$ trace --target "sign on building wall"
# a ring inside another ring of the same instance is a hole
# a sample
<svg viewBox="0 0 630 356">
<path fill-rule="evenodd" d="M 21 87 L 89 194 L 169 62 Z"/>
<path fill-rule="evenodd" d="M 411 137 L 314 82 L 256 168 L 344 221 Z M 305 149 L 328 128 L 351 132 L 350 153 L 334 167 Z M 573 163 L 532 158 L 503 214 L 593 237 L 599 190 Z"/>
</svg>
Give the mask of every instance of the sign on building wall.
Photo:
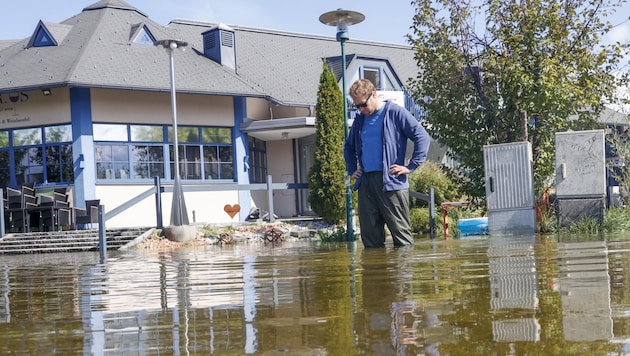
<svg viewBox="0 0 630 356">
<path fill-rule="evenodd" d="M 377 95 L 378 98 L 385 101 L 390 101 L 399 105 L 403 107 L 405 106 L 404 92 L 402 91 L 376 91 Z"/>
<path fill-rule="evenodd" d="M 52 89 L 4 93 L 0 94 L 0 130 L 43 125 L 50 125 L 70 122 L 70 115 L 69 92 L 67 88 L 61 89 Z"/>
</svg>

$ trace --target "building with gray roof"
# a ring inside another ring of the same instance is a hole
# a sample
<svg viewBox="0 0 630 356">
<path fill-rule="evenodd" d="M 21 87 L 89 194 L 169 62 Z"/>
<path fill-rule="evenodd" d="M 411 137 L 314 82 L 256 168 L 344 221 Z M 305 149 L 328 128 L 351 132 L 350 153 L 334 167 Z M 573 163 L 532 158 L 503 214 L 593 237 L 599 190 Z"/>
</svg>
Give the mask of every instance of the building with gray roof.
<svg viewBox="0 0 630 356">
<path fill-rule="evenodd" d="M 51 23 L 43 19 L 34 27 L 32 37 L 18 40 L 0 39 L 0 144 L 0 181 L 3 186 L 14 187 L 27 184 L 37 187 L 71 186 L 73 205 L 83 207 L 86 200 L 99 199 L 108 212 L 124 206 L 124 213 L 108 216 L 107 226 L 148 226 L 156 224 L 154 197 L 138 198 L 153 186 L 156 175 L 168 186 L 173 177 L 169 56 L 163 48 L 154 45 L 157 40 L 176 39 L 188 42 L 187 48 L 174 52 L 180 163 L 188 211 L 195 222 L 219 223 L 245 220 L 250 210 L 257 207 L 264 210 L 270 207 L 266 192 L 233 188 L 237 185 L 264 183 L 269 175 L 274 182 L 305 184 L 315 146 L 314 112 L 323 60 L 327 61 L 341 83 L 340 45 L 336 38 L 177 19 L 164 26 L 155 22 L 140 10 L 122 0 L 102 0 L 86 7 L 79 13 L 59 23 Z M 351 40 L 346 43 L 347 84 L 359 78 L 371 78 L 383 93 L 395 93 L 412 109 L 404 84 L 418 73 L 412 49 L 406 46 Z M 275 191 L 272 204 L 277 215 L 283 217 L 310 214 L 305 189 Z M 232 219 L 224 210 L 225 205 L 240 205 L 240 215 Z M 203 185 L 209 190 L 190 192 L 187 186 Z"/>
</svg>

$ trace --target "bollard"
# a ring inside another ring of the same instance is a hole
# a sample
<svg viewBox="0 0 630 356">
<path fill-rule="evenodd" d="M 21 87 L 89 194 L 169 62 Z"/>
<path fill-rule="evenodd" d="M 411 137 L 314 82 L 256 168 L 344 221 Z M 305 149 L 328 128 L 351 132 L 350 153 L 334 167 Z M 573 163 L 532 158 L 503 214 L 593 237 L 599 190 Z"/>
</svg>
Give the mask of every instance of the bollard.
<svg viewBox="0 0 630 356">
<path fill-rule="evenodd" d="M 99 247 L 101 262 L 104 262 L 107 256 L 106 231 L 104 223 L 104 205 L 99 205 L 98 210 L 99 237 Z"/>
<path fill-rule="evenodd" d="M 162 208 L 161 193 L 163 190 L 161 186 L 160 177 L 155 175 L 154 179 L 154 183 L 156 188 L 155 194 L 156 204 L 156 215 L 157 225 L 156 223 L 158 229 L 163 229 Z"/>
</svg>

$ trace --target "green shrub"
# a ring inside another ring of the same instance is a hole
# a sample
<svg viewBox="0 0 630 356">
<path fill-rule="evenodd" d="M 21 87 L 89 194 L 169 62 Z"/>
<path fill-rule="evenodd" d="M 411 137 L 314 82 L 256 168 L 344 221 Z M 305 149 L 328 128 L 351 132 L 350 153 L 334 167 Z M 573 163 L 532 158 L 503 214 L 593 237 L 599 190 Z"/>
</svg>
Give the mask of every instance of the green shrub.
<svg viewBox="0 0 630 356">
<path fill-rule="evenodd" d="M 430 223 L 429 208 L 410 208 L 410 222 L 413 233 L 430 233 Z"/>
<path fill-rule="evenodd" d="M 409 178 L 411 190 L 421 193 L 427 194 L 432 186 L 434 191 L 435 202 L 437 206 L 446 201 L 457 201 L 461 198 L 459 186 L 446 172 L 446 169 L 431 161 L 425 161 L 422 165 L 411 174 Z M 413 199 L 412 206 L 419 207 L 428 207 L 428 203 L 417 199 Z"/>
</svg>

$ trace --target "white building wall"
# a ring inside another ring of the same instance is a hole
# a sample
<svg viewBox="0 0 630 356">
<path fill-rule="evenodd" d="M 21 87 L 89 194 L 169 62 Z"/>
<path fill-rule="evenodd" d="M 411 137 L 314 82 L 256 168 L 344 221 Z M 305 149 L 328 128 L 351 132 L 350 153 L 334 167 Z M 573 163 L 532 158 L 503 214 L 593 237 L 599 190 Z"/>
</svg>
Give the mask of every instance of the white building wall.
<svg viewBox="0 0 630 356">
<path fill-rule="evenodd" d="M 189 221 L 201 224 L 217 224 L 238 222 L 238 215 L 231 219 L 224 209 L 225 205 L 234 205 L 239 203 L 238 191 L 214 191 L 212 192 L 185 192 L 184 198 L 186 205 Z M 157 225 L 155 195 L 152 195 L 106 222 L 106 228 L 125 227 L 148 227 Z M 96 195 L 104 207 L 105 214 L 127 202 L 133 198 L 153 187 L 152 185 L 97 185 L 96 190 Z M 172 193 L 162 193 L 162 219 L 164 227 L 170 224 Z"/>
</svg>

